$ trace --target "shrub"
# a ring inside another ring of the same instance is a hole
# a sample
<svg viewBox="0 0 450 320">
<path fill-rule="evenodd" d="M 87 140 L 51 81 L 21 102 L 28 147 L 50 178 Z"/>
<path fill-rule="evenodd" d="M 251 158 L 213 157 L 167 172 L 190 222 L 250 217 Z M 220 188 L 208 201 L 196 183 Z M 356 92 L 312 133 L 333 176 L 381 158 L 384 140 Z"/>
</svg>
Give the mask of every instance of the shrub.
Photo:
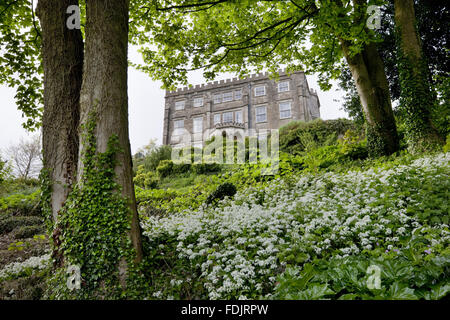
<svg viewBox="0 0 450 320">
<path fill-rule="evenodd" d="M 38 190 L 33 193 L 29 195 L 23 194 L 15 194 L 5 198 L 0 198 L 0 211 L 8 214 L 29 216 L 30 215 L 40 215 L 40 207 L 38 206 L 39 200 L 39 195 L 40 191 Z"/>
<path fill-rule="evenodd" d="M 174 163 L 172 169 L 172 173 L 175 174 L 180 174 L 188 172 L 191 168 L 191 164 L 189 163 Z"/>
<path fill-rule="evenodd" d="M 211 204 L 214 202 L 224 199 L 226 196 L 231 197 L 235 195 L 237 191 L 236 187 L 233 184 L 226 182 L 216 187 L 218 188 L 214 191 L 207 197 L 206 202 L 207 204 Z"/>
<path fill-rule="evenodd" d="M 14 237 L 15 239 L 19 239 L 30 238 L 38 234 L 43 234 L 44 230 L 43 226 L 33 225 L 29 225 L 31 226 L 21 226 L 17 228 L 13 231 Z"/>
<path fill-rule="evenodd" d="M 343 138 L 339 140 L 339 144 L 341 147 L 341 153 L 346 157 L 352 160 L 363 159 L 368 158 L 367 141 L 360 136 L 356 131 L 350 129 L 346 131 L 346 132 Z"/>
<path fill-rule="evenodd" d="M 134 180 L 135 185 L 144 188 L 149 189 L 156 188 L 158 184 L 158 177 L 156 173 L 152 171 L 148 171 L 146 172 L 144 167 L 142 164 L 138 169 L 137 173 L 133 180 Z"/>
<path fill-rule="evenodd" d="M 7 176 L 7 179 L 0 184 L 0 197 L 5 197 L 19 193 L 24 195 L 28 195 L 36 192 L 39 188 L 40 184 L 38 179 L 26 179 L 20 178 L 16 179 L 12 179 Z"/>
<path fill-rule="evenodd" d="M 170 160 L 162 160 L 159 164 L 156 170 L 157 170 L 158 173 L 160 177 L 165 177 L 171 175 L 173 172 L 173 162 Z"/>
<path fill-rule="evenodd" d="M 334 164 L 338 163 L 344 159 L 344 156 L 342 155 L 340 147 L 335 145 L 327 146 L 321 147 L 310 152 L 305 156 L 303 158 L 303 162 L 306 168 L 313 170 L 320 168 L 327 168 Z"/>
<path fill-rule="evenodd" d="M 450 133 L 448 136 L 447 134 L 446 143 L 443 148 L 444 153 L 445 152 L 449 152 L 450 150 Z"/>
<path fill-rule="evenodd" d="M 219 164 L 215 163 L 200 163 L 196 164 L 193 164 L 192 167 L 193 172 L 197 174 L 203 174 L 207 173 L 218 172 L 221 170 L 221 166 Z"/>
<path fill-rule="evenodd" d="M 16 228 L 22 226 L 42 225 L 42 219 L 38 217 L 30 216 L 31 217 L 15 216 L 10 217 L 6 216 L 2 219 L 0 219 L 0 234 L 4 234 L 8 233 L 12 231 Z"/>
<path fill-rule="evenodd" d="M 166 160 L 170 160 L 171 158 L 171 154 L 172 150 L 170 146 L 166 145 L 161 145 L 163 146 L 156 147 L 142 158 L 133 160 L 135 161 L 136 168 L 143 164 L 145 171 L 155 171 L 161 161 Z"/>
<path fill-rule="evenodd" d="M 318 119 L 310 122 L 298 121 L 294 121 L 281 128 L 280 129 L 280 150 L 292 154 L 299 154 L 305 151 L 309 147 L 310 150 L 312 146 L 323 146 L 332 144 L 349 129 L 357 130 L 353 121 L 347 119 L 325 120 Z"/>
<path fill-rule="evenodd" d="M 11 169 L 10 166 L 8 166 L 7 162 L 2 160 L 1 156 L 0 158 L 0 185 L 9 177 L 11 173 Z"/>
</svg>

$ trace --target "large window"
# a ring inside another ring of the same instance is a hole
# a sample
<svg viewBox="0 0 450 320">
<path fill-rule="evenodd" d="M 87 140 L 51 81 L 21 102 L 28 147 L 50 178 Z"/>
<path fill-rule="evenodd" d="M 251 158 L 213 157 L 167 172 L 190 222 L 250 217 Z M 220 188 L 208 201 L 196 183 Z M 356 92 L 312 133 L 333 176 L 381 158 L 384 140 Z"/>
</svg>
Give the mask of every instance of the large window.
<svg viewBox="0 0 450 320">
<path fill-rule="evenodd" d="M 203 98 L 201 97 L 196 97 L 198 98 L 194 98 L 194 107 L 202 107 L 203 105 Z"/>
<path fill-rule="evenodd" d="M 183 130 L 182 130 L 184 127 L 184 120 L 175 120 L 174 123 L 174 130 L 173 134 L 175 135 L 179 135 L 181 134 Z"/>
<path fill-rule="evenodd" d="M 235 122 L 238 123 L 243 123 L 243 120 L 242 111 L 236 111 L 235 114 Z"/>
<path fill-rule="evenodd" d="M 292 118 L 291 117 L 291 102 L 287 101 L 283 102 L 280 102 L 279 105 L 280 119 Z"/>
<path fill-rule="evenodd" d="M 255 96 L 264 96 L 266 94 L 265 90 L 265 86 L 257 86 L 256 88 L 255 86 L 254 93 L 255 91 Z"/>
<path fill-rule="evenodd" d="M 222 94 L 214 94 L 213 98 L 214 104 L 218 104 L 222 102 Z"/>
<path fill-rule="evenodd" d="M 183 110 L 185 107 L 185 101 L 183 100 L 181 101 L 176 101 L 175 104 L 175 110 Z"/>
<path fill-rule="evenodd" d="M 193 133 L 201 133 L 203 129 L 203 119 L 202 117 L 198 117 L 193 119 Z"/>
<path fill-rule="evenodd" d="M 278 92 L 284 92 L 289 91 L 289 81 L 282 81 L 284 82 L 279 82 L 278 85 Z"/>
<path fill-rule="evenodd" d="M 234 93 L 234 99 L 236 100 L 240 100 L 242 97 L 242 91 L 240 88 L 239 90 L 235 90 Z"/>
<path fill-rule="evenodd" d="M 260 106 L 255 108 L 256 114 L 256 122 L 258 123 L 262 122 L 266 122 L 267 120 L 267 113 L 266 106 Z"/>
<path fill-rule="evenodd" d="M 229 102 L 233 100 L 233 93 L 231 92 L 225 92 L 223 95 L 223 102 Z"/>
<path fill-rule="evenodd" d="M 214 117 L 214 125 L 221 123 L 221 114 L 215 114 Z"/>
<path fill-rule="evenodd" d="M 233 112 L 226 112 L 224 113 L 223 114 L 223 122 L 225 123 L 229 123 L 233 121 Z"/>
</svg>

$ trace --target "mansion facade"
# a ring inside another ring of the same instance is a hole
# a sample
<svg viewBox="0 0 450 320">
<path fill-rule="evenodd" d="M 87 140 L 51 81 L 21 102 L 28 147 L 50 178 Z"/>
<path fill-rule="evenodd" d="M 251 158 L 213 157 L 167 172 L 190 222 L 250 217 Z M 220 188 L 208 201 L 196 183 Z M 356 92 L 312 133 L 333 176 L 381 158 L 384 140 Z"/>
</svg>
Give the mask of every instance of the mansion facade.
<svg viewBox="0 0 450 320">
<path fill-rule="evenodd" d="M 320 103 L 316 92 L 309 88 L 304 72 L 299 71 L 289 74 L 280 70 L 278 81 L 269 78 L 268 73 L 254 74 L 244 79 L 228 79 L 181 89 L 174 91 L 166 91 L 165 102 L 163 144 L 175 146 L 186 144 L 187 138 L 193 146 L 202 147 L 207 139 L 216 134 L 224 134 L 230 130 L 237 132 L 254 132 L 258 135 L 262 135 L 269 130 L 279 128 L 294 120 L 310 121 L 320 117 Z"/>
</svg>

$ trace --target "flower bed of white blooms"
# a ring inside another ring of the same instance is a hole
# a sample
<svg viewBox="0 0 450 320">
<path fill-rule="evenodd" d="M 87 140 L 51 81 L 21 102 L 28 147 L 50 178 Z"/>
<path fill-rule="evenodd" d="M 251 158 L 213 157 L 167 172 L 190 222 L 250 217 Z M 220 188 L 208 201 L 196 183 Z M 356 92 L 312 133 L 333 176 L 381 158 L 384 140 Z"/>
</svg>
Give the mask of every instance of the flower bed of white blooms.
<svg viewBox="0 0 450 320">
<path fill-rule="evenodd" d="M 185 211 L 166 217 L 151 217 L 143 222 L 144 233 L 164 256 L 171 249 L 161 239 L 171 239 L 176 242 L 176 258 L 188 260 L 198 272 L 210 299 L 249 298 L 270 297 L 277 276 L 284 268 L 285 263 L 279 257 L 281 253 L 292 252 L 296 257 L 303 256 L 305 261 L 328 254 L 339 257 L 358 254 L 365 250 L 380 248 L 387 251 L 396 250 L 402 240 L 415 232 L 430 234 L 429 252 L 436 246 L 448 246 L 450 238 L 448 225 L 441 223 L 431 226 L 426 225 L 408 210 L 420 204 L 423 194 L 414 193 L 416 186 L 431 180 L 437 183 L 449 182 L 449 153 L 421 158 L 410 163 L 389 169 L 370 169 L 364 172 L 328 173 L 301 175 L 293 179 L 275 180 L 263 189 L 250 188 L 236 194 L 233 200 L 223 200 L 216 208 L 204 207 L 195 211 Z M 167 298 L 171 295 L 169 289 L 156 292 L 155 298 Z M 170 281 L 171 286 L 178 286 L 189 278 Z"/>
<path fill-rule="evenodd" d="M 11 277 L 15 277 L 20 275 L 27 270 L 42 270 L 48 267 L 48 264 L 51 258 L 51 254 L 50 253 L 40 256 L 33 256 L 22 262 L 14 262 L 7 265 L 2 269 L 0 271 L 0 281 Z"/>
</svg>

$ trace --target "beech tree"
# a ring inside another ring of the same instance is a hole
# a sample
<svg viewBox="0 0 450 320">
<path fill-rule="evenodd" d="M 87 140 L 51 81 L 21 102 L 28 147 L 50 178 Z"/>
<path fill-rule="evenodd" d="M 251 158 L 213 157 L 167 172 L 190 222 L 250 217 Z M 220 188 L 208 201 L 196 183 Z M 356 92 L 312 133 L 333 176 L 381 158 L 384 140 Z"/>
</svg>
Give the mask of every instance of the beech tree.
<svg viewBox="0 0 450 320">
<path fill-rule="evenodd" d="M 135 261 L 140 262 L 142 258 L 142 252 L 141 235 L 135 197 L 132 170 L 132 161 L 128 127 L 128 95 L 127 91 L 128 49 L 128 34 L 129 0 L 97 0 L 86 3 L 86 41 L 84 69 L 80 101 L 81 113 L 81 124 L 87 124 L 90 114 L 94 113 L 96 118 L 95 138 L 97 152 L 106 152 L 111 136 L 117 136 L 119 151 L 116 155 L 117 159 L 114 169 L 117 183 L 120 187 L 122 195 L 128 200 L 131 228 L 128 233 L 136 253 Z M 82 177 L 83 173 L 82 161 L 80 158 L 78 176 Z M 84 152 L 87 145 L 81 141 L 80 156 Z M 85 132 L 86 128 L 82 128 L 81 135 Z"/>
<path fill-rule="evenodd" d="M 240 1 L 225 0 L 207 1 L 168 1 L 157 0 L 150 3 L 146 1 L 136 1 L 132 19 L 148 18 L 132 28 L 133 43 L 150 43 L 141 49 L 145 64 L 138 67 L 156 79 L 162 80 L 166 88 L 173 88 L 178 83 L 187 83 L 187 74 L 190 70 L 203 69 L 206 80 L 214 79 L 218 72 L 235 72 L 242 76 L 248 74 L 252 68 L 256 71 L 266 69 L 275 74 L 280 65 L 286 65 L 288 70 L 303 70 L 307 73 L 318 72 L 322 89 L 330 88 L 330 80 L 339 76 L 339 67 L 345 60 L 352 73 L 363 107 L 367 128 L 369 149 L 373 155 L 390 154 L 398 150 L 398 139 L 383 62 L 377 51 L 376 44 L 379 40 L 375 32 L 367 27 L 369 5 L 381 5 L 383 1 L 332 1 L 326 0 L 258 1 L 254 0 Z"/>
<path fill-rule="evenodd" d="M 437 98 L 432 88 L 430 72 L 422 48 L 421 40 L 418 32 L 413 0 L 394 0 L 395 12 L 395 20 L 398 44 L 398 65 L 400 85 L 401 92 L 400 97 L 400 108 L 405 120 L 408 145 L 411 151 L 422 151 L 433 147 L 437 144 L 443 143 L 443 139 L 441 138 L 431 122 L 431 113 L 432 109 L 437 103 Z"/>
<path fill-rule="evenodd" d="M 444 89 L 450 72 L 450 61 L 448 57 L 450 36 L 448 32 L 450 19 L 447 1 L 441 0 L 415 0 L 415 11 L 417 30 L 421 40 L 423 54 L 430 72 L 430 81 L 440 100 L 438 104 L 432 111 L 432 121 L 442 136 L 446 136 L 448 131 L 448 119 L 450 119 L 450 108 L 446 107 L 446 93 Z M 392 100 L 398 103 L 400 96 L 400 90 L 399 69 L 397 55 L 397 45 L 394 16 L 394 0 L 389 0 L 381 9 L 381 28 L 377 30 L 383 41 L 377 44 L 377 48 L 384 62 Z M 350 72 L 347 66 L 343 66 L 341 75 L 339 77 L 339 85 L 346 93 L 343 100 L 343 109 L 355 120 L 360 123 L 364 121 L 359 97 Z M 398 120 L 401 124 L 408 115 L 400 107 L 394 110 Z M 419 116 L 426 115 L 420 112 Z"/>
<path fill-rule="evenodd" d="M 132 166 L 128 128 L 127 74 L 128 22 L 129 0 L 101 0 L 81 2 L 74 0 L 39 0 L 35 14 L 32 1 L 12 0 L 0 5 L 0 33 L 2 37 L 1 48 L 6 53 L 0 60 L 0 83 L 16 88 L 18 106 L 28 118 L 25 126 L 30 129 L 38 128 L 42 124 L 45 173 L 43 195 L 48 202 L 45 206 L 53 221 L 54 258 L 57 267 L 80 265 L 85 291 L 78 296 L 83 297 L 91 290 L 101 288 L 105 281 L 118 279 L 121 285 L 126 285 L 127 275 L 133 264 L 142 261 L 141 237 L 132 178 Z M 68 28 L 67 21 L 71 14 L 67 12 L 69 5 L 86 7 L 86 23 L 84 29 Z M 65 286 L 65 281 L 61 278 L 57 285 Z M 60 275 L 65 277 L 64 270 Z M 42 122 L 40 117 L 43 110 Z"/>
<path fill-rule="evenodd" d="M 40 20 L 42 41 L 42 63 L 44 75 L 44 106 L 42 124 L 44 168 L 49 176 L 51 193 L 51 212 L 53 220 L 57 221 L 58 215 L 68 196 L 76 179 L 79 141 L 78 130 L 80 111 L 79 100 L 82 76 L 83 56 L 83 41 L 80 29 L 69 29 L 66 25 L 67 16 L 66 11 L 70 5 L 78 5 L 78 0 L 65 0 L 59 1 L 39 0 L 36 12 Z"/>
</svg>

